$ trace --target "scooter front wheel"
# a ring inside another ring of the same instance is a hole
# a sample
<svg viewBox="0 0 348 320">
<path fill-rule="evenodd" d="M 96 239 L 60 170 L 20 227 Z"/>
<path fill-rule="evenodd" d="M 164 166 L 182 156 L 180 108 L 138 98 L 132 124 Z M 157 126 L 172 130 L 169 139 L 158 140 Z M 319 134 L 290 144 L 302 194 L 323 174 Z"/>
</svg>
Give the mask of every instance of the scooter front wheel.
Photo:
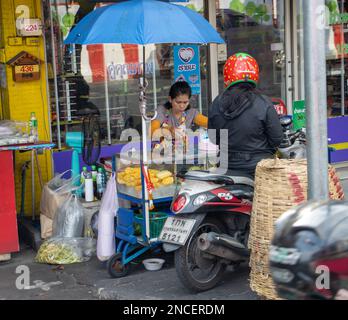
<svg viewBox="0 0 348 320">
<path fill-rule="evenodd" d="M 217 285 L 220 281 L 226 268 L 226 265 L 222 263 L 218 257 L 206 257 L 199 249 L 197 243 L 199 236 L 204 233 L 214 232 L 219 233 L 225 233 L 225 227 L 219 220 L 209 217 L 208 216 L 201 224 L 194 234 L 190 236 L 185 245 L 175 252 L 175 266 L 178 277 L 183 285 L 192 292 L 202 292 L 211 289 Z"/>
</svg>

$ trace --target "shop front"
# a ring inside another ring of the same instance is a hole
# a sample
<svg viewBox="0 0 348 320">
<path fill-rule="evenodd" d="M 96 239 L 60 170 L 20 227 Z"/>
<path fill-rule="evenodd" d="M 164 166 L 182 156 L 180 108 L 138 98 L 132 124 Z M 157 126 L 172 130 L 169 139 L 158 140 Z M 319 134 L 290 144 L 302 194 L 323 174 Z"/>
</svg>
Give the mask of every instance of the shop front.
<svg viewBox="0 0 348 320">
<path fill-rule="evenodd" d="M 325 8 L 320 9 L 325 12 L 326 56 L 327 90 L 328 142 L 331 148 L 329 154 L 330 162 L 343 167 L 348 160 L 348 119 L 347 114 L 348 110 L 347 89 L 348 80 L 347 75 L 347 40 L 348 6 L 348 2 L 344 0 L 332 0 L 326 2 Z M 295 72 L 296 76 L 294 80 L 295 96 L 295 100 L 304 101 L 304 73 L 305 71 L 303 45 L 303 19 L 302 8 L 303 0 L 294 1 L 293 23 L 295 32 L 293 34 L 294 45 L 293 50 L 296 56 L 297 64 Z"/>
<path fill-rule="evenodd" d="M 147 139 L 141 135 L 146 123 L 139 110 L 139 99 L 145 88 L 139 86 L 140 79 L 147 78 L 146 103 L 147 114 L 153 114 L 157 107 L 167 102 L 170 86 L 185 75 L 177 71 L 188 69 L 197 71 L 188 76 L 193 92 L 191 105 L 205 115 L 216 96 L 224 90 L 223 69 L 228 56 L 244 51 L 256 58 L 260 67 L 259 90 L 272 99 L 278 112 L 292 114 L 297 126 L 306 126 L 305 77 L 302 0 L 183 0 L 171 1 L 203 15 L 216 29 L 224 40 L 224 44 L 195 45 L 179 43 L 140 46 L 133 44 L 110 44 L 68 45 L 64 42 L 75 25 L 89 13 L 118 0 L 0 0 L 0 119 L 28 121 L 30 113 L 36 113 L 38 119 L 30 117 L 31 125 L 39 123 L 37 149 L 33 151 L 34 144 L 0 147 L 0 172 L 5 188 L 0 197 L 0 260 L 10 258 L 9 253 L 19 251 L 18 233 L 24 234 L 24 220 L 29 221 L 34 234 L 41 228 L 40 241 L 53 235 L 53 243 L 58 249 L 76 239 L 81 240 L 80 256 L 68 260 L 54 260 L 46 241 L 35 262 L 60 265 L 85 261 L 82 253 L 90 256 L 96 244 L 94 237 L 98 237 L 97 258 L 106 263 L 110 276 L 116 278 L 125 276 L 129 271 L 128 267 L 144 253 L 153 249 L 185 246 L 176 257 L 177 272 L 182 283 L 192 289 L 207 290 L 206 284 L 215 286 L 224 268 L 223 263 L 230 260 L 239 264 L 250 254 L 249 250 L 242 250 L 249 234 L 250 214 L 257 206 L 254 196 L 254 182 L 244 177 L 224 177 L 196 171 L 203 168 L 195 153 L 190 164 L 192 185 L 189 176 L 178 193 L 177 173 L 179 169 L 171 154 L 167 163 L 147 158 Z M 331 149 L 329 161 L 336 163 L 348 161 L 348 132 L 346 94 L 346 60 L 348 56 L 345 35 L 348 19 L 346 1 L 327 1 L 326 8 L 328 121 Z M 198 246 L 208 242 L 202 237 L 210 234 L 230 241 L 243 255 L 215 254 L 214 240 L 224 240 L 212 238 L 211 250 Z M 123 133 L 127 129 L 134 129 L 139 133 L 137 146 L 140 157 L 126 158 L 126 164 L 119 159 L 122 148 L 130 142 Z M 91 163 L 91 168 L 80 168 L 87 163 L 82 154 L 86 149 L 93 158 L 93 151 L 82 145 L 82 140 L 89 141 L 98 138 L 101 152 Z M 225 235 L 223 221 L 229 227 L 237 215 L 234 234 Z M 62 179 L 64 171 L 75 168 L 78 174 L 70 179 Z M 203 261 L 203 267 L 197 278 L 187 276 L 200 269 L 200 261 L 194 266 L 195 258 Z M 285 188 L 291 193 L 297 192 L 288 188 L 289 171 L 284 173 Z M 300 195 L 294 204 L 306 200 L 301 189 Z M 99 157 L 112 158 L 102 164 L 97 163 Z M 31 166 L 31 176 L 27 182 L 25 170 Z M 271 206 L 262 204 L 268 217 Z M 64 226 L 79 226 L 70 233 Z M 179 153 L 176 144 L 174 149 L 170 141 L 169 150 Z M 31 194 L 25 191 L 26 183 L 31 186 Z M 47 204 L 57 200 L 54 210 Z M 219 211 L 224 220 L 215 220 Z M 184 151 L 185 165 L 189 152 Z M 299 186 L 301 181 L 296 177 L 295 185 Z M 240 184 L 246 190 L 235 190 Z M 30 211 L 32 219 L 24 219 Z M 209 273 L 205 266 L 213 264 Z M 207 151 L 203 155 L 206 160 L 209 155 Z M 40 224 L 37 220 L 40 206 Z M 90 125 L 84 126 L 86 118 Z"/>
<path fill-rule="evenodd" d="M 97 7 L 108 5 L 113 1 L 82 0 L 78 1 L 48 0 L 16 1 L 16 7 L 11 6 L 9 1 L 1 1 L 2 42 L 0 72 L 8 77 L 1 77 L 1 113 L 4 118 L 27 120 L 31 111 L 35 111 L 39 118 L 39 137 L 43 140 L 52 140 L 56 147 L 53 153 L 53 171 L 50 162 L 51 155 L 47 153 L 41 164 L 45 173 L 44 180 L 49 179 L 53 172 L 62 172 L 71 167 L 71 148 L 66 145 L 66 133 L 81 131 L 82 118 L 80 111 L 87 108 L 100 114 L 101 138 L 101 156 L 106 157 L 118 153 L 125 142 L 121 140 L 121 132 L 130 127 L 141 132 L 141 118 L 139 110 L 139 78 L 145 73 L 149 85 L 147 91 L 147 105 L 150 110 L 167 101 L 169 88 L 175 80 L 174 67 L 174 44 L 147 45 L 144 65 L 142 47 L 130 44 L 64 45 L 64 41 L 75 23 Z M 249 53 L 257 59 L 261 70 L 259 89 L 277 101 L 283 101 L 289 114 L 293 114 L 293 105 L 304 100 L 304 82 L 302 0 L 293 1 L 283 0 L 181 0 L 174 3 L 201 13 L 217 30 L 225 41 L 223 45 L 199 45 L 200 91 L 191 98 L 191 104 L 206 115 L 212 101 L 223 89 L 222 69 L 228 56 L 241 51 Z M 327 74 L 329 130 L 330 142 L 336 150 L 331 155 L 332 162 L 340 162 L 348 160 L 346 124 L 346 80 L 345 64 L 347 56 L 345 51 L 346 1 L 328 1 L 326 6 L 329 24 L 327 28 Z M 11 67 L 5 63 L 23 50 L 27 51 L 42 61 L 40 79 L 26 84 L 12 81 Z M 29 18 L 42 20 L 42 34 L 34 36 L 16 34 L 15 22 L 26 12 L 21 6 L 28 7 Z M 17 197 L 19 199 L 21 181 L 19 175 L 16 179 Z M 26 211 L 30 211 L 30 200 L 25 202 Z M 27 89 L 20 96 L 13 91 Z M 33 97 L 22 104 L 25 95 Z M 16 159 L 27 158 L 20 154 Z M 16 171 L 20 173 L 21 161 Z M 36 200 L 38 206 L 39 193 Z"/>
<path fill-rule="evenodd" d="M 49 142 L 51 138 L 48 99 L 47 75 L 45 49 L 41 19 L 43 15 L 41 1 L 28 0 L 14 1 L 5 0 L 0 2 L 0 119 L 14 120 L 26 125 L 31 117 L 31 113 L 34 112 L 38 123 L 38 132 L 39 140 Z M 6 232 L 0 231 L 0 239 L 11 228 L 2 220 L 5 214 L 13 214 L 21 212 L 31 216 L 32 212 L 39 207 L 40 197 L 40 181 L 48 181 L 52 175 L 52 151 L 45 149 L 37 153 L 37 157 L 33 157 L 33 153 L 27 150 L 15 151 L 1 151 L 2 163 L 2 169 L 6 177 L 3 181 L 9 190 L 1 193 L 0 197 L 3 208 L 0 217 L 0 223 Z M 14 226 L 12 230 L 17 230 L 16 220 L 11 217 L 6 221 L 10 221 Z M 6 153 L 7 154 L 6 167 L 4 163 Z M 8 203 L 4 203 L 3 199 L 8 199 Z M 37 168 L 41 168 L 39 176 Z M 26 172 L 23 178 L 24 168 Z M 34 167 L 34 171 L 30 172 Z"/>
<path fill-rule="evenodd" d="M 80 130 L 81 124 L 80 110 L 87 106 L 100 112 L 102 156 L 108 156 L 120 150 L 122 131 L 128 128 L 134 128 L 141 132 L 141 119 L 138 106 L 139 80 L 144 71 L 149 84 L 147 91 L 147 105 L 150 111 L 156 105 L 164 104 L 167 100 L 169 89 L 175 80 L 174 65 L 174 44 L 146 45 L 145 65 L 143 65 L 142 46 L 119 44 L 72 45 L 65 46 L 63 42 L 72 26 L 95 8 L 110 4 L 106 2 L 90 1 L 65 2 L 67 1 L 44 1 L 46 47 L 49 76 L 52 138 L 60 152 L 54 153 L 55 169 L 61 171 L 68 168 L 71 152 L 62 152 L 66 147 L 66 133 Z M 288 74 L 292 68 L 287 67 L 286 58 L 287 53 L 286 10 L 285 1 L 281 0 L 232 1 L 228 0 L 210 1 L 193 0 L 189 1 L 173 1 L 178 5 L 183 5 L 205 16 L 217 29 L 227 44 L 220 45 L 199 46 L 200 93 L 192 96 L 191 105 L 206 115 L 210 104 L 217 94 L 223 90 L 222 70 L 227 57 L 238 52 L 248 52 L 258 60 L 261 70 L 260 89 L 270 97 L 284 101 L 286 105 L 292 103 L 292 92 L 288 89 L 290 85 Z"/>
</svg>

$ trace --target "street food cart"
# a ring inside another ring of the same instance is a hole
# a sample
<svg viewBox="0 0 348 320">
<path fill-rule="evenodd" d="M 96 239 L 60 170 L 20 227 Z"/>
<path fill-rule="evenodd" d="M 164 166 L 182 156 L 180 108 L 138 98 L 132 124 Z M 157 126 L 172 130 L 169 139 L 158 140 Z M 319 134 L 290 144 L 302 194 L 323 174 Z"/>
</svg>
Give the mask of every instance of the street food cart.
<svg viewBox="0 0 348 320">
<path fill-rule="evenodd" d="M 152 164 L 148 161 L 148 131 L 151 121 L 156 115 L 156 109 L 152 117 L 148 116 L 145 92 L 146 87 L 145 70 L 145 44 L 178 43 L 204 44 L 211 43 L 225 43 L 217 32 L 202 15 L 186 7 L 162 1 L 150 0 L 130 0 L 99 8 L 90 13 L 79 22 L 71 31 L 64 44 L 78 44 L 82 45 L 89 44 L 111 43 L 134 44 L 143 45 L 143 78 L 140 84 L 139 108 L 142 116 L 142 131 L 141 160 L 139 165 L 141 185 L 141 198 L 124 192 L 121 196 L 128 196 L 130 200 L 141 203 L 142 227 L 142 238 L 140 242 L 133 233 L 133 222 L 134 216 L 131 210 L 124 208 L 118 209 L 117 218 L 116 238 L 120 240 L 117 246 L 117 253 L 108 261 L 109 271 L 114 276 L 119 277 L 127 274 L 130 261 L 148 250 L 157 243 L 156 237 L 151 237 L 150 210 L 153 204 L 169 200 L 171 196 L 154 199 L 155 191 L 149 178 L 151 174 L 147 167 Z M 116 161 L 114 161 L 114 170 L 116 170 Z"/>
</svg>

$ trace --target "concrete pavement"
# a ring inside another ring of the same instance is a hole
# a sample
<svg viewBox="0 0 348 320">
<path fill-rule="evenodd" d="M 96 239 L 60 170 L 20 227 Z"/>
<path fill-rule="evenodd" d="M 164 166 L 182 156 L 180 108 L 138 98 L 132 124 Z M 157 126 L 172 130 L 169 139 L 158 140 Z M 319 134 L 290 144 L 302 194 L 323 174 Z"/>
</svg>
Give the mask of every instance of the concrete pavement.
<svg viewBox="0 0 348 320">
<path fill-rule="evenodd" d="M 173 263 L 173 255 L 165 254 L 166 263 L 161 271 L 153 272 L 146 271 L 141 263 L 132 266 L 132 271 L 128 276 L 120 279 L 110 279 L 104 264 L 98 261 L 96 257 L 85 263 L 64 266 L 63 268 L 35 263 L 34 258 L 36 253 L 26 245 L 22 245 L 20 253 L 12 254 L 12 259 L 8 262 L 0 262 L 0 300 L 29 300 L 33 299 L 42 300 L 97 300 L 101 299 L 120 300 L 226 300 L 258 300 L 258 296 L 249 289 L 249 270 L 246 265 L 241 267 L 237 271 L 227 270 L 221 284 L 210 291 L 198 294 L 191 294 L 183 287 L 177 278 Z M 30 271 L 30 289 L 20 290 L 16 289 L 16 281 L 21 274 L 16 274 L 16 268 L 23 265 L 28 267 Z M 348 170 L 344 168 L 338 168 L 337 172 L 342 179 L 342 185 L 347 196 L 348 194 Z"/>
<path fill-rule="evenodd" d="M 210 300 L 255 300 L 259 298 L 250 290 L 248 281 L 249 271 L 248 266 L 242 266 L 235 272 L 227 270 L 222 283 L 217 287 L 207 292 L 196 294 L 191 294 L 182 286 L 177 277 L 173 264 L 173 254 L 165 254 L 166 262 L 162 270 L 154 272 L 146 271 L 141 263 L 132 266 L 132 270 L 128 276 L 120 279 L 110 279 L 104 264 L 98 261 L 96 257 L 85 263 L 67 265 L 62 268 L 34 262 L 35 252 L 30 248 L 22 246 L 20 253 L 13 254 L 10 262 L 0 264 L 0 300 L 91 300 Z M 16 274 L 16 267 L 25 265 L 30 269 L 30 285 L 29 289 L 17 290 L 16 281 L 21 274 Z"/>
</svg>

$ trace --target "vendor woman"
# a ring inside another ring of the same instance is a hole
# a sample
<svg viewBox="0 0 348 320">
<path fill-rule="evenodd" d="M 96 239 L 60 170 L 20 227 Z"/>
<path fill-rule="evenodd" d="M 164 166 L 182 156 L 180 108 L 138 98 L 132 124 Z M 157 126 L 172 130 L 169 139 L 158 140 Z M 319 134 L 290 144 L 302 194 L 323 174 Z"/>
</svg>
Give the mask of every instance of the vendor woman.
<svg viewBox="0 0 348 320">
<path fill-rule="evenodd" d="M 156 130 L 160 128 L 166 128 L 173 134 L 175 129 L 179 129 L 183 134 L 187 129 L 191 129 L 192 125 L 195 124 L 201 127 L 207 128 L 208 118 L 200 113 L 195 109 L 190 107 L 191 88 L 186 81 L 178 81 L 171 86 L 169 93 L 169 101 L 163 106 L 158 107 L 156 119 L 151 122 L 151 135 L 153 135 Z"/>
</svg>

